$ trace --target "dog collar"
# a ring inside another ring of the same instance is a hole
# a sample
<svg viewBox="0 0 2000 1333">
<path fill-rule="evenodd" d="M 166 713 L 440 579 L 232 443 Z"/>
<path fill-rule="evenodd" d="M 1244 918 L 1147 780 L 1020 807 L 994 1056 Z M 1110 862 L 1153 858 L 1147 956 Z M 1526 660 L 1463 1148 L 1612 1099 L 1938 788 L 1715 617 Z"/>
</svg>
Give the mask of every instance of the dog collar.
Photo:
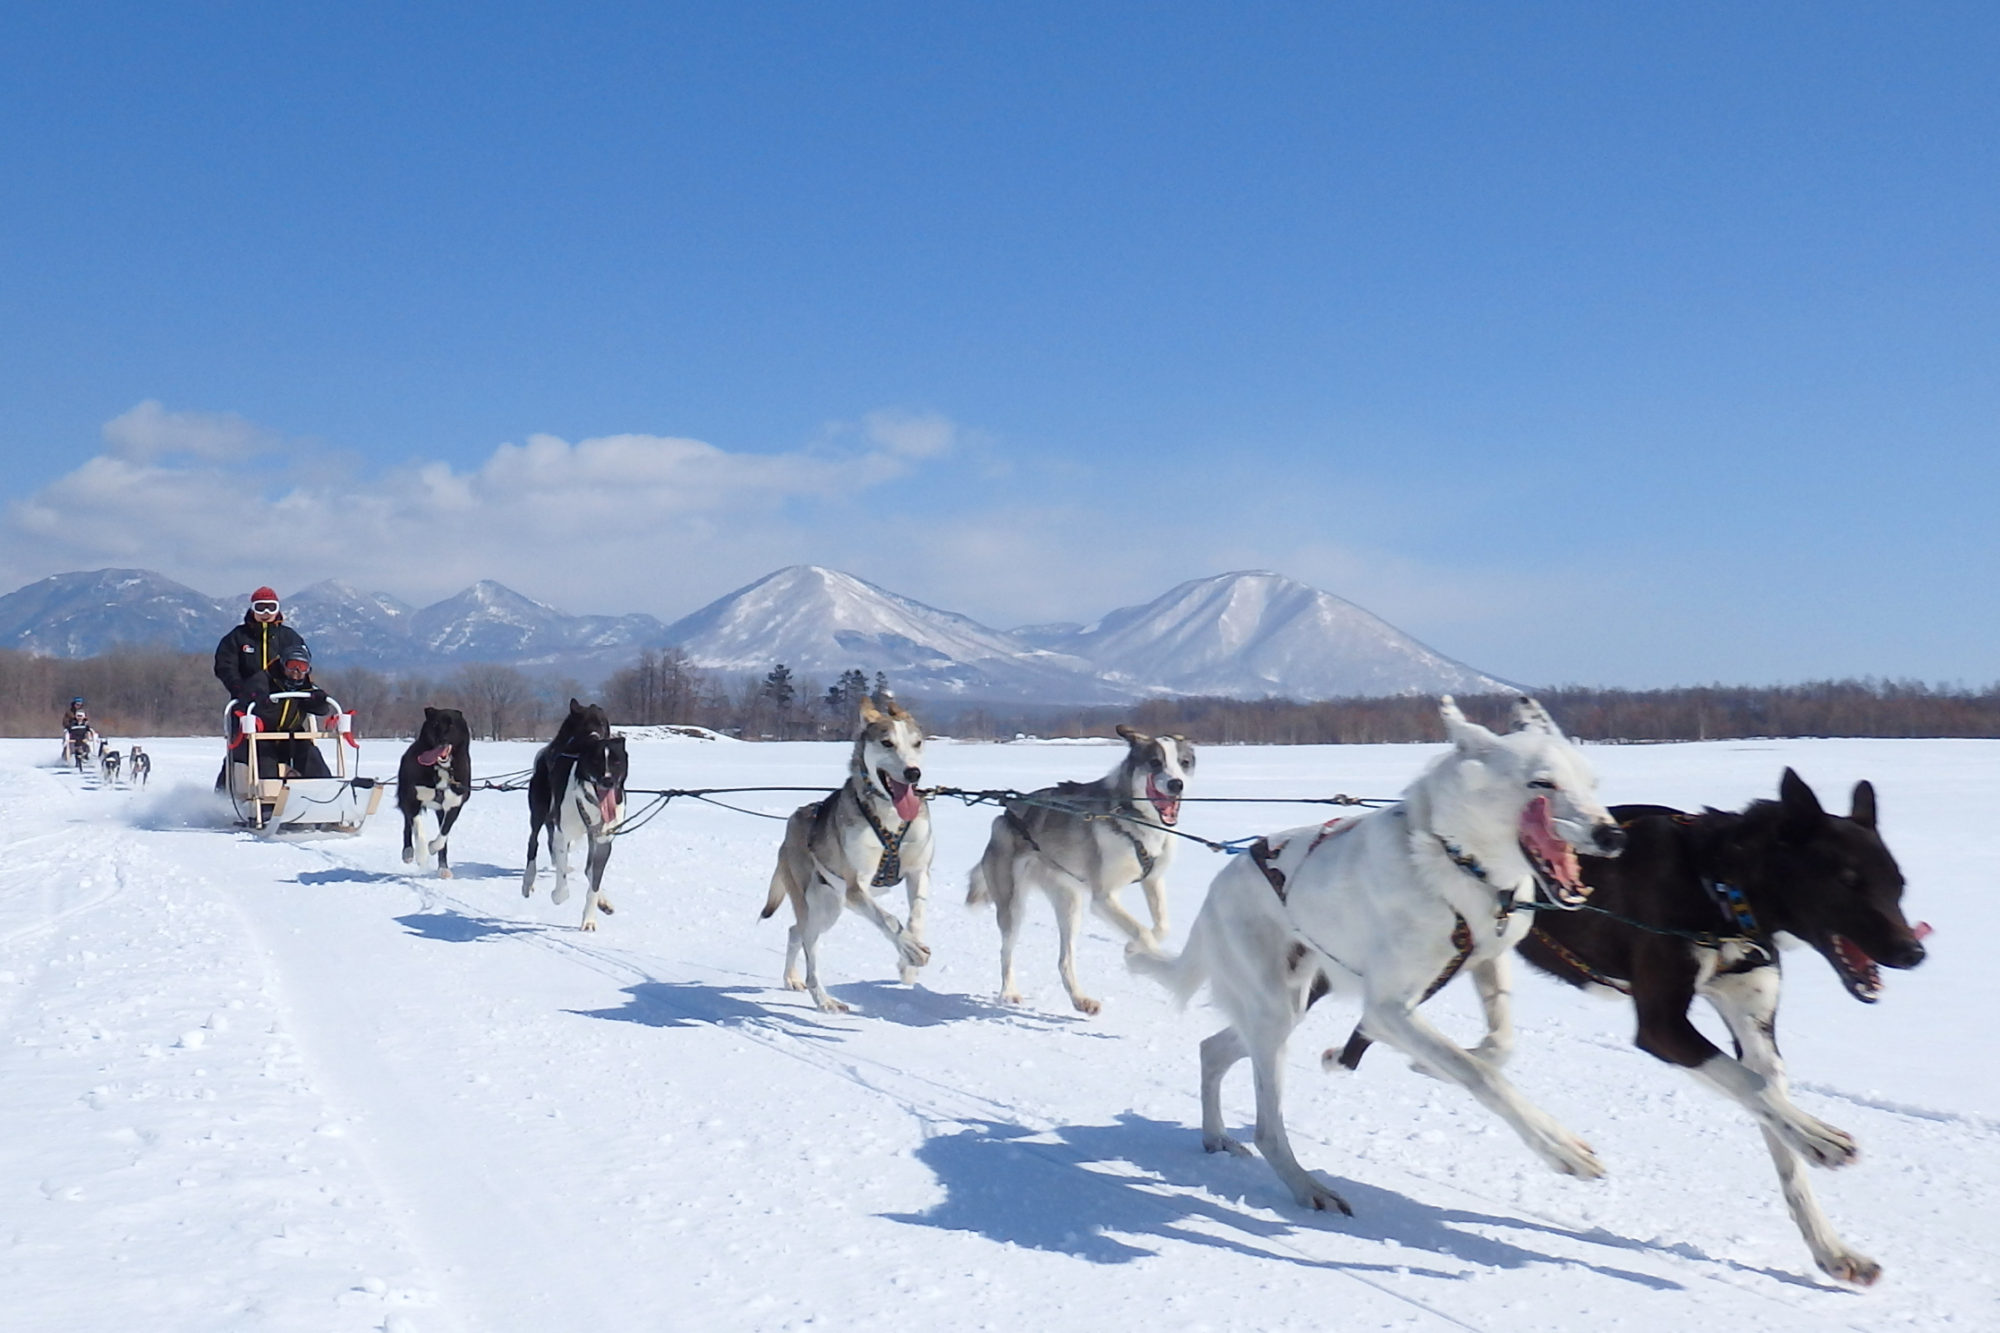
<svg viewBox="0 0 2000 1333">
<path fill-rule="evenodd" d="M 1499 889 L 1493 885 L 1488 871 L 1476 857 L 1464 851 L 1441 834 L 1433 833 L 1442 850 L 1459 869 L 1492 889 L 1496 900 L 1496 936 L 1504 934 L 1519 903 L 1512 892 Z"/>
<path fill-rule="evenodd" d="M 1764 933 L 1741 887 L 1703 875 L 1701 882 L 1724 915 L 1741 931 L 1753 941 L 1764 939 Z"/>
</svg>

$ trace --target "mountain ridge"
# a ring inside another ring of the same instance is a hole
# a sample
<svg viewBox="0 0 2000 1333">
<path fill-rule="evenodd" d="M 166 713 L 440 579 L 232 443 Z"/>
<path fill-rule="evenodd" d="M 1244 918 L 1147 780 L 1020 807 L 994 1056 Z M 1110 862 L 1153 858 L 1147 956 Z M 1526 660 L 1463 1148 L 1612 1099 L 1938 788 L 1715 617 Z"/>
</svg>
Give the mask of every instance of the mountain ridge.
<svg viewBox="0 0 2000 1333">
<path fill-rule="evenodd" d="M 780 661 L 800 675 L 833 678 L 850 669 L 884 673 L 908 698 L 1085 705 L 1189 695 L 1315 699 L 1369 694 L 1510 691 L 1508 682 L 1440 654 L 1354 603 L 1271 571 L 1238 571 L 1185 582 L 1144 604 L 1117 608 L 1089 623 L 1053 622 L 999 630 L 829 568 L 797 564 L 774 571 L 669 624 L 647 614 L 574 616 L 487 579 L 422 608 L 330 578 L 310 585 L 286 599 L 287 620 L 312 642 L 321 666 L 356 665 L 391 673 L 441 670 L 476 661 L 572 676 L 592 687 L 648 649 L 679 647 L 698 668 L 758 676 Z M 213 598 L 149 570 L 109 569 L 53 575 L 0 597 L 0 646 L 60 657 L 93 656 L 121 644 L 148 644 L 204 654 L 241 616 L 241 600 Z"/>
</svg>

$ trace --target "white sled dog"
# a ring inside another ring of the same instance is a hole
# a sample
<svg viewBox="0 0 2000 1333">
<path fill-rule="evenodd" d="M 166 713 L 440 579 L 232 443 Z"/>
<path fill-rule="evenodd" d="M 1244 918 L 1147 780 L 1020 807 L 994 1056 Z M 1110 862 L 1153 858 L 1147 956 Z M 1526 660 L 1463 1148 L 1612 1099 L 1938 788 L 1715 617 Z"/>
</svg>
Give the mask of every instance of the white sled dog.
<svg viewBox="0 0 2000 1333">
<path fill-rule="evenodd" d="M 1128 744 L 1127 753 L 1108 775 L 1091 783 L 1068 782 L 1035 791 L 994 819 L 988 844 L 970 876 L 967 906 L 994 903 L 1001 935 L 1001 1000 L 1020 1004 L 1013 960 L 1026 890 L 1039 886 L 1055 905 L 1060 933 L 1059 972 L 1075 1008 L 1088 1015 L 1099 1013 L 1100 1002 L 1082 993 L 1075 974 L 1074 947 L 1086 899 L 1094 910 L 1146 950 L 1156 949 L 1168 929 L 1163 883 L 1175 840 L 1166 830 L 1176 824 L 1186 781 L 1195 764 L 1194 747 L 1180 735 L 1155 738 L 1121 724 L 1116 731 Z M 1145 928 L 1115 900 L 1115 891 L 1136 880 L 1143 888 L 1153 924 Z"/>
<path fill-rule="evenodd" d="M 843 904 L 873 922 L 898 950 L 900 980 L 909 984 L 931 955 L 922 938 L 933 846 L 928 806 L 915 785 L 921 780 L 922 732 L 914 717 L 891 699 L 881 707 L 864 697 L 847 782 L 822 801 L 801 807 L 790 816 L 761 918 L 769 918 L 788 897 L 797 917 L 789 932 L 784 977 L 787 988 L 806 990 L 824 1012 L 845 1012 L 851 1007 L 828 994 L 819 976 L 817 941 L 839 916 Z M 873 894 L 900 882 L 906 882 L 910 916 L 906 925 L 875 903 Z M 803 978 L 797 969 L 801 951 L 806 962 Z"/>
<path fill-rule="evenodd" d="M 1256 1103 L 1255 1144 L 1302 1206 L 1352 1213 L 1340 1196 L 1301 1167 L 1289 1146 L 1281 1115 L 1283 1052 L 1290 1033 L 1311 1003 L 1332 987 L 1359 992 L 1366 1035 L 1400 1049 L 1424 1072 L 1464 1086 L 1558 1171 L 1590 1179 L 1603 1173 L 1590 1147 L 1525 1100 L 1497 1070 L 1507 1050 L 1488 1044 L 1468 1053 L 1436 1030 L 1415 1011 L 1423 999 L 1468 964 L 1490 1021 L 1508 1010 L 1510 952 L 1530 928 L 1534 912 L 1514 909 L 1533 898 L 1538 886 L 1560 906 L 1579 906 L 1585 894 L 1575 850 L 1610 857 L 1623 847 L 1623 834 L 1596 796 L 1593 772 L 1537 702 L 1523 697 L 1515 706 L 1516 730 L 1502 736 L 1469 721 L 1447 695 L 1440 710 L 1452 748 L 1409 787 L 1398 805 L 1265 838 L 1218 874 L 1178 959 L 1130 951 L 1131 966 L 1163 982 L 1185 1002 L 1205 981 L 1230 1024 L 1200 1044 L 1203 1139 L 1207 1151 L 1248 1152 L 1223 1131 L 1220 1080 L 1246 1054 L 1253 1062 Z"/>
</svg>

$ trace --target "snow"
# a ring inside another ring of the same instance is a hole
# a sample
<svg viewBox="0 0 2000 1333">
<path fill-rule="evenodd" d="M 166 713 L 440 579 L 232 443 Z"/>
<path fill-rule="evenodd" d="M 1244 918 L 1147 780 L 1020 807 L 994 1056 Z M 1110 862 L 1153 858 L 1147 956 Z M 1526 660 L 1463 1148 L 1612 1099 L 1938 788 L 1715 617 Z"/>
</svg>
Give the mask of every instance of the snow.
<svg viewBox="0 0 2000 1333">
<path fill-rule="evenodd" d="M 1784 1210 L 1759 1137 L 1739 1109 L 1630 1047 L 1628 1010 L 1524 973 L 1516 986 L 1522 1045 L 1510 1072 L 1529 1097 L 1594 1143 L 1611 1175 L 1589 1184 L 1551 1174 L 1489 1113 L 1378 1049 L 1358 1075 L 1322 1075 L 1316 1057 L 1347 1034 L 1352 1008 L 1322 1004 L 1293 1043 L 1286 1104 L 1296 1148 L 1357 1207 L 1354 1219 L 1301 1213 L 1263 1163 L 1201 1153 L 1194 1045 L 1213 1025 L 1123 971 L 1117 939 L 1093 924 L 1079 951 L 1084 984 L 1107 1003 L 1096 1020 L 1070 1014 L 1054 972 L 1054 923 L 1038 901 L 1021 944 L 1026 1007 L 998 1005 L 993 919 L 958 906 L 992 812 L 940 802 L 931 964 L 918 988 L 895 985 L 890 946 L 851 914 L 827 937 L 825 968 L 853 1015 L 825 1016 L 782 987 L 783 920 L 757 921 L 780 824 L 686 801 L 618 844 L 605 883 L 617 911 L 594 936 L 574 930 L 581 906 L 519 896 L 525 799 L 480 792 L 453 836 L 454 881 L 407 874 L 392 810 L 351 841 L 267 844 L 230 830 L 207 791 L 217 755 L 205 740 L 155 739 L 152 790 L 106 789 L 52 767 L 54 741 L 0 741 L 0 1327 L 42 1330 L 439 1330 L 908 1328 L 1682 1330 L 1712 1321 L 1769 1330 L 1993 1328 L 2000 1177 L 2000 1070 L 1987 1024 L 2000 1006 L 2000 973 L 1976 948 L 1999 931 L 1991 742 L 1810 741 L 1590 748 L 1608 799 L 1732 807 L 1769 793 L 1791 763 L 1838 809 L 1856 778 L 1871 777 L 1933 954 L 1871 1007 L 1850 1000 L 1818 957 L 1792 953 L 1780 1031 L 1801 1105 L 1857 1134 L 1863 1161 L 1813 1181 L 1842 1235 L 1886 1267 L 1879 1287 L 1854 1293 L 1820 1279 Z M 1204 749 L 1194 795 L 1394 795 L 1433 751 L 1429 746 Z M 831 785 L 844 772 L 845 746 L 632 738 L 634 786 Z M 1109 752 L 1028 742 L 979 745 L 929 742 L 926 780 L 966 788 L 1019 787 L 1102 772 Z M 1189 831 L 1219 838 L 1302 823 L 1299 806 L 1189 805 Z M 1169 872 L 1178 941 L 1217 859 L 1190 845 Z M 1459 980 L 1432 1004 L 1451 1032 L 1475 1032 L 1470 988 Z M 482 775 L 524 768 L 530 744 L 477 746 Z M 1232 1125 L 1250 1120 L 1246 1072 L 1226 1087 Z M 780 813 L 804 797 L 766 792 L 731 803 Z M 398 744 L 366 748 L 365 771 L 392 773 Z"/>
</svg>

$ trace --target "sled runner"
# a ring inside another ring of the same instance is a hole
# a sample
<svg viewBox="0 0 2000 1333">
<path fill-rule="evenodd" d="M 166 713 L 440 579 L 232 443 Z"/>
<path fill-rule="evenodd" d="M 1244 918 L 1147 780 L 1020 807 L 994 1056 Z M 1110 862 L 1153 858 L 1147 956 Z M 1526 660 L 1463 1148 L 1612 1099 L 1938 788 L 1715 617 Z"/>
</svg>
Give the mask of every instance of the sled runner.
<svg viewBox="0 0 2000 1333">
<path fill-rule="evenodd" d="M 269 837 L 289 839 L 356 835 L 381 802 L 383 783 L 348 772 L 348 750 L 360 748 L 353 731 L 353 716 L 329 698 L 333 713 L 324 720 L 308 715 L 304 719 L 310 730 L 274 731 L 250 708 L 232 701 L 225 718 L 227 784 L 239 826 Z M 299 758 L 298 743 L 313 747 L 328 775 L 316 776 L 300 771 L 284 757 Z M 310 700 L 308 691 L 274 692 L 272 700 Z M 326 763 L 324 751 L 331 751 L 331 764 Z"/>
</svg>

